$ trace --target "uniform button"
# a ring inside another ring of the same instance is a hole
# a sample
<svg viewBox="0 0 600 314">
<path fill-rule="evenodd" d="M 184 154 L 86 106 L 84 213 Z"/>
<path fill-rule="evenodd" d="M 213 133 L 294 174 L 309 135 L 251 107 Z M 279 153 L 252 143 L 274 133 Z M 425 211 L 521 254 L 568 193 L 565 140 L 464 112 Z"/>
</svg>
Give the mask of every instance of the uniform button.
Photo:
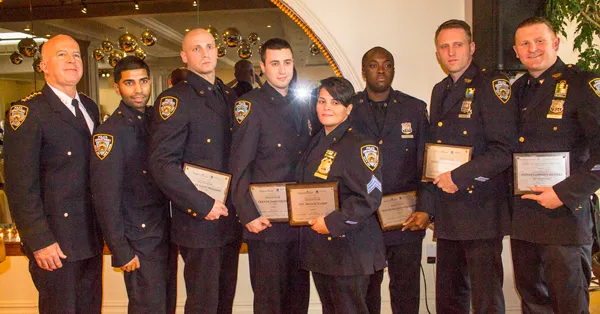
<svg viewBox="0 0 600 314">
<path fill-rule="evenodd" d="M 118 111 L 119 116 L 122 112 L 120 111 Z"/>
<path fill-rule="evenodd" d="M 525 141 L 524 137 L 519 137 L 519 142 L 523 143 Z"/>
<path fill-rule="evenodd" d="M 300 137 L 300 134 L 298 132 L 297 137 Z"/>
<path fill-rule="evenodd" d="M 466 135 L 469 133 L 465 130 L 464 132 L 463 130 L 463 134 Z"/>
<path fill-rule="evenodd" d="M 71 156 L 72 154 L 71 150 L 70 152 L 69 150 L 67 153 L 68 156 Z"/>
<path fill-rule="evenodd" d="M 469 194 L 472 194 L 474 192 L 471 190 L 469 190 Z"/>
<path fill-rule="evenodd" d="M 409 150 L 407 147 L 406 149 L 407 153 Z"/>
<path fill-rule="evenodd" d="M 210 137 L 209 139 L 206 140 L 208 144 L 209 143 L 211 142 L 211 141 Z"/>
<path fill-rule="evenodd" d="M 441 122 L 438 122 L 438 127 L 442 127 L 443 126 L 443 122 L 439 121 Z"/>
<path fill-rule="evenodd" d="M 232 131 L 232 128 L 229 128 L 230 131 Z"/>
<path fill-rule="evenodd" d="M 334 137 L 333 140 L 334 142 L 338 140 Z"/>
<path fill-rule="evenodd" d="M 141 227 L 144 228 L 147 226 L 144 224 L 142 224 Z"/>
<path fill-rule="evenodd" d="M 554 126 L 556 127 L 553 127 L 553 130 L 556 131 L 558 130 L 558 127 Z"/>
<path fill-rule="evenodd" d="M 277 145 L 277 147 L 281 147 L 282 146 L 279 142 Z"/>
<path fill-rule="evenodd" d="M 379 143 L 380 145 L 383 144 L 383 140 L 380 140 Z"/>
<path fill-rule="evenodd" d="M 68 217 L 69 215 L 69 214 L 65 212 L 64 215 L 64 217 Z"/>
<path fill-rule="evenodd" d="M 143 118 L 141 116 L 137 116 L 137 118 L 141 120 Z"/>
<path fill-rule="evenodd" d="M 349 129 L 348 127 L 348 131 L 352 131 L 352 130 L 351 126 Z"/>
<path fill-rule="evenodd" d="M 302 153 L 302 151 L 299 151 L 298 154 L 301 155 Z"/>
<path fill-rule="evenodd" d="M 142 173 L 145 174 L 148 172 L 145 170 L 143 170 Z"/>
<path fill-rule="evenodd" d="M 332 240 L 332 237 L 328 237 L 327 240 L 330 241 Z"/>
<path fill-rule="evenodd" d="M 195 217 L 197 216 L 197 213 L 193 213 L 192 216 Z"/>
<path fill-rule="evenodd" d="M 437 140 L 437 143 L 442 143 L 442 141 L 441 140 Z"/>
<path fill-rule="evenodd" d="M 188 209 L 187 212 L 190 213 L 193 211 L 190 209 Z"/>
</svg>

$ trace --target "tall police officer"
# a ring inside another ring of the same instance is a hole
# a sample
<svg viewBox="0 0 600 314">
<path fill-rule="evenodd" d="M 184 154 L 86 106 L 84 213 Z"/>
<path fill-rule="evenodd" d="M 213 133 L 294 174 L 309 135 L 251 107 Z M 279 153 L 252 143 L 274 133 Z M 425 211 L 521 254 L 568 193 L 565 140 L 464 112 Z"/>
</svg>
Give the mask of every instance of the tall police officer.
<svg viewBox="0 0 600 314">
<path fill-rule="evenodd" d="M 90 171 L 92 197 L 97 216 L 106 241 L 112 253 L 112 264 L 125 272 L 125 282 L 129 299 L 128 308 L 130 313 L 166 313 L 167 305 L 168 241 L 168 201 L 162 194 L 148 172 L 147 147 L 149 136 L 149 117 L 145 112 L 151 89 L 150 69 L 145 62 L 135 56 L 128 56 L 118 62 L 114 70 L 115 90 L 123 99 L 110 118 L 96 129 L 91 142 L 96 156 L 91 156 Z"/>
<path fill-rule="evenodd" d="M 506 170 L 512 164 L 512 152 L 516 145 L 517 120 L 515 104 L 511 95 L 510 85 L 504 76 L 480 70 L 471 60 L 476 46 L 471 40 L 471 29 L 464 21 L 450 20 L 438 26 L 435 39 L 438 59 L 450 75 L 436 85 L 432 91 L 430 126 L 432 143 L 472 146 L 472 160 L 453 170 L 440 174 L 419 196 L 418 208 L 435 216 L 435 235 L 438 239 L 437 249 L 436 307 L 438 313 L 470 313 L 470 298 L 474 313 L 504 313 L 505 306 L 502 288 L 503 278 L 503 267 L 501 257 L 503 236 L 508 234 L 510 227 L 510 215 L 508 205 L 508 174 Z M 408 226 L 425 226 L 428 214 L 416 212 Z"/>
<path fill-rule="evenodd" d="M 513 226 L 511 237 L 512 252 L 517 291 L 521 295 L 523 313 L 589 313 L 589 300 L 588 289 L 591 271 L 592 217 L 590 197 L 600 186 L 600 76 L 563 63 L 557 56 L 559 41 L 551 24 L 543 18 L 534 17 L 525 20 L 518 25 L 515 36 L 514 52 L 529 72 L 514 83 L 514 91 L 520 110 L 518 152 L 569 152 L 570 177 L 552 186 L 531 187 L 532 194 L 514 198 Z"/>
<path fill-rule="evenodd" d="M 382 47 L 374 47 L 365 53 L 362 60 L 362 73 L 366 83 L 366 89 L 355 96 L 352 101 L 354 108 L 350 115 L 350 120 L 356 131 L 364 133 L 377 140 L 385 163 L 382 168 L 383 178 L 383 195 L 417 190 L 421 178 L 424 145 L 429 131 L 425 102 L 390 88 L 394 75 L 394 59 L 391 53 Z M 420 267 L 423 238 L 425 234 L 424 230 L 410 231 L 397 230 L 384 233 L 390 281 L 390 290 L 392 309 L 394 313 L 418 313 L 420 300 Z M 369 289 L 368 302 L 371 314 L 379 313 L 381 301 L 380 290 L 383 274 L 383 270 L 373 275 Z"/>
<path fill-rule="evenodd" d="M 249 185 L 253 183 L 276 182 L 290 182 L 295 180 L 296 167 L 310 139 L 312 126 L 309 120 L 308 108 L 305 103 L 292 98 L 289 87 L 293 74 L 293 55 L 289 43 L 283 39 L 273 38 L 264 43 L 261 50 L 261 67 L 267 81 L 260 89 L 256 89 L 244 95 L 235 105 L 235 118 L 231 160 L 233 201 L 241 221 L 245 225 L 244 236 L 248 244 L 251 281 L 254 293 L 254 313 L 304 313 L 308 312 L 309 288 L 309 273 L 299 268 L 298 228 L 291 228 L 287 222 L 273 222 L 261 215 L 255 206 L 249 193 Z"/>
<path fill-rule="evenodd" d="M 171 241 L 179 245 L 185 264 L 184 273 L 187 295 L 185 313 L 231 313 L 236 284 L 241 233 L 241 229 L 233 208 L 199 191 L 183 171 L 183 164 L 187 163 L 227 173 L 231 133 L 230 129 L 232 106 L 235 99 L 234 93 L 216 78 L 217 50 L 213 36 L 203 29 L 194 29 L 186 34 L 182 44 L 181 56 L 188 69 L 187 82 L 178 84 L 163 92 L 156 101 L 151 118 L 150 170 L 158 185 L 172 203 Z"/>
<path fill-rule="evenodd" d="M 23 250 L 30 260 L 29 269 L 35 285 L 39 292 L 39 313 L 100 313 L 102 293 L 102 239 L 93 212 L 89 187 L 90 135 L 99 122 L 98 106 L 90 99 L 77 93 L 76 86 L 82 76 L 82 60 L 79 46 L 75 40 L 65 35 L 58 35 L 44 43 L 41 66 L 47 83 L 42 91 L 11 106 L 9 114 L 10 125 L 6 129 L 5 146 L 7 195 L 11 201 L 11 210 L 22 238 Z"/>
</svg>

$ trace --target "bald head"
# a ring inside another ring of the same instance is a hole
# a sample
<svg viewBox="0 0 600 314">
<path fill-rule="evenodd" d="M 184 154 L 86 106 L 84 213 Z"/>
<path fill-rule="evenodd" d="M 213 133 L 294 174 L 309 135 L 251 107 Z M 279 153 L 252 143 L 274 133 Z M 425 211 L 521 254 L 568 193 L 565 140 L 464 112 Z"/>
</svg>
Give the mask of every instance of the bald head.
<svg viewBox="0 0 600 314">
<path fill-rule="evenodd" d="M 209 81 L 210 83 L 214 83 L 215 75 L 215 70 L 217 63 L 217 49 L 214 37 L 204 29 L 197 28 L 199 29 L 194 29 L 187 33 L 182 43 L 181 57 L 183 62 L 187 64 L 188 69 Z"/>
<path fill-rule="evenodd" d="M 186 45 L 190 45 L 191 43 L 195 41 L 199 38 L 203 39 L 205 41 L 209 41 L 215 44 L 215 40 L 213 36 L 209 32 L 204 29 L 200 28 L 195 28 L 197 29 L 190 30 L 184 37 L 182 44 L 182 50 L 185 50 Z"/>
<path fill-rule="evenodd" d="M 365 53 L 362 58 L 362 67 L 364 68 L 371 57 L 376 54 L 380 54 L 385 56 L 389 59 L 394 63 L 394 59 L 392 54 L 386 49 L 382 47 L 377 46 L 372 48 Z"/>
<path fill-rule="evenodd" d="M 74 96 L 76 85 L 82 77 L 82 61 L 80 49 L 78 43 L 72 37 L 65 35 L 58 35 L 45 42 L 42 52 L 42 60 L 40 64 L 41 69 L 44 71 L 46 82 L 52 86 L 66 93 L 70 96 Z"/>
</svg>

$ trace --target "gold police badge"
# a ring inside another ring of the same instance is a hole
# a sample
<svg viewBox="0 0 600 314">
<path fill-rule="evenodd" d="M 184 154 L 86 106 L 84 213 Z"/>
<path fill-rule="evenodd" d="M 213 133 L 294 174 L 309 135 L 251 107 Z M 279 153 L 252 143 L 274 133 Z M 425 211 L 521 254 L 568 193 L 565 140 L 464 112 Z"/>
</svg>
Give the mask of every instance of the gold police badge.
<svg viewBox="0 0 600 314">
<path fill-rule="evenodd" d="M 165 96 L 160 99 L 159 111 L 160 115 L 163 120 L 167 120 L 176 111 L 178 104 L 178 98 L 171 96 Z"/>
<path fill-rule="evenodd" d="M 600 96 L 600 78 L 596 78 L 589 81 L 589 84 L 592 89 L 599 98 Z"/>
<path fill-rule="evenodd" d="M 109 134 L 95 134 L 93 137 L 93 145 L 96 156 L 101 160 L 105 159 L 111 151 L 114 143 L 114 137 Z"/>
<path fill-rule="evenodd" d="M 547 114 L 547 118 L 554 119 L 562 119 L 563 114 L 564 110 L 564 103 L 565 103 L 568 90 L 568 83 L 564 80 L 562 80 L 556 84 L 554 96 L 552 100 L 551 105 Z"/>
<path fill-rule="evenodd" d="M 505 79 L 498 79 L 492 81 L 493 88 L 494 92 L 498 98 L 499 99 L 504 103 L 506 103 L 509 101 L 511 94 L 511 90 L 510 83 Z"/>
<path fill-rule="evenodd" d="M 414 138 L 414 135 L 411 133 L 413 132 L 411 122 L 404 122 L 402 123 L 401 124 L 403 136 L 402 134 L 401 138 Z"/>
<path fill-rule="evenodd" d="M 243 122 L 248 115 L 251 109 L 251 102 L 243 100 L 242 100 L 235 102 L 234 114 L 236 121 L 240 124 Z"/>
<path fill-rule="evenodd" d="M 379 149 L 377 146 L 373 145 L 366 145 L 361 147 L 361 156 L 364 164 L 372 171 L 374 171 L 377 167 L 379 163 Z"/>
<path fill-rule="evenodd" d="M 9 117 L 9 122 L 12 129 L 16 131 L 24 122 L 27 117 L 28 113 L 29 110 L 27 106 L 23 105 L 14 105 L 10 108 Z"/>
<path fill-rule="evenodd" d="M 332 165 L 337 154 L 338 153 L 332 150 L 327 150 L 320 164 L 317 169 L 317 170 L 314 174 L 315 177 L 320 178 L 326 180 L 331 169 L 331 165 Z"/>
</svg>

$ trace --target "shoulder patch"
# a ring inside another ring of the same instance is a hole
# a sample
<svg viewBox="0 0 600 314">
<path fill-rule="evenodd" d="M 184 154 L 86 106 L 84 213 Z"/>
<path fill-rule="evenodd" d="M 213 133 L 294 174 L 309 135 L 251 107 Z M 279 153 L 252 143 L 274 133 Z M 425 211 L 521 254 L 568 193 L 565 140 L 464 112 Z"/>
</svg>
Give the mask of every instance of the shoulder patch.
<svg viewBox="0 0 600 314">
<path fill-rule="evenodd" d="M 159 110 L 160 115 L 163 120 L 167 120 L 176 111 L 178 104 L 178 98 L 171 96 L 165 96 L 160 99 Z"/>
<path fill-rule="evenodd" d="M 251 108 L 251 102 L 244 100 L 240 100 L 235 103 L 234 112 L 234 116 L 239 125 L 243 122 L 250 112 Z"/>
<path fill-rule="evenodd" d="M 600 78 L 595 78 L 590 81 L 589 80 L 589 84 L 592 89 L 599 98 L 600 96 Z"/>
<path fill-rule="evenodd" d="M 109 134 L 95 134 L 93 137 L 93 145 L 96 156 L 101 160 L 105 159 L 111 151 L 114 143 L 114 137 Z"/>
<path fill-rule="evenodd" d="M 377 167 L 379 163 L 379 149 L 377 146 L 373 145 L 365 145 L 361 147 L 361 156 L 364 164 L 372 171 L 374 171 Z"/>
<path fill-rule="evenodd" d="M 23 124 L 27 117 L 29 109 L 27 106 L 23 105 L 13 105 L 10 109 L 9 116 L 9 120 L 11 128 L 16 131 L 19 127 Z"/>
<path fill-rule="evenodd" d="M 497 79 L 492 81 L 492 84 L 495 95 L 504 103 L 507 103 L 511 96 L 511 87 L 509 81 L 505 79 Z"/>
</svg>

